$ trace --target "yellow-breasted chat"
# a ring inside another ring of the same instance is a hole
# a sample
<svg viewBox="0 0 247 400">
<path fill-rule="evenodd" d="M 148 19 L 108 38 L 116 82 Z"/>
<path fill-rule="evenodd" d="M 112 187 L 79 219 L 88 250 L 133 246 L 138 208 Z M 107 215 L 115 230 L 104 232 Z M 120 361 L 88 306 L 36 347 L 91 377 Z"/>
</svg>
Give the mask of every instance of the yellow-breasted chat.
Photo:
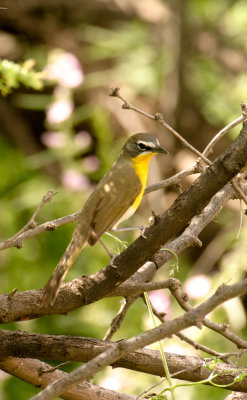
<svg viewBox="0 0 247 400">
<path fill-rule="evenodd" d="M 152 156 L 158 153 L 168 153 L 166 149 L 162 147 L 156 137 L 148 133 L 138 133 L 131 136 L 127 141 L 123 147 L 118 158 L 109 171 L 100 181 L 93 192 L 91 193 L 84 206 L 79 217 L 71 240 L 63 255 L 43 290 L 40 297 L 40 305 L 47 306 L 54 304 L 58 292 L 64 278 L 80 252 L 86 244 L 93 246 L 106 231 L 115 227 L 122 221 L 132 216 L 138 207 L 143 196 L 146 185 L 148 174 L 149 162 Z"/>
</svg>

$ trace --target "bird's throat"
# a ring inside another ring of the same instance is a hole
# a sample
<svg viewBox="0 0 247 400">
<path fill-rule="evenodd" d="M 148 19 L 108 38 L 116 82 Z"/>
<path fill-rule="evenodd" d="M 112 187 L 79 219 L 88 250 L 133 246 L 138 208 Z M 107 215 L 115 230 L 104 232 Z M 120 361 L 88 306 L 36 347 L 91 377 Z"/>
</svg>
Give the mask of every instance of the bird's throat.
<svg viewBox="0 0 247 400">
<path fill-rule="evenodd" d="M 150 153 L 152 154 L 144 154 L 130 160 L 133 162 L 133 166 L 142 186 L 142 189 L 140 193 L 135 200 L 132 206 L 136 210 L 138 207 L 140 203 L 144 193 L 146 186 L 148 176 L 148 172 L 149 164 L 150 160 L 155 153 Z"/>
</svg>

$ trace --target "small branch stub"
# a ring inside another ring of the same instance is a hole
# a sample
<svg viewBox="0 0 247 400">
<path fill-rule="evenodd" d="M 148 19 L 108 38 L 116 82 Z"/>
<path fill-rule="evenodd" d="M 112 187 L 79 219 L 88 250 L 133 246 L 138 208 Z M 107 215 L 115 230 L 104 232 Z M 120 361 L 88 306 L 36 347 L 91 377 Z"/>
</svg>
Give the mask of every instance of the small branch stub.
<svg viewBox="0 0 247 400">
<path fill-rule="evenodd" d="M 243 117 L 244 117 L 244 121 L 245 120 L 247 119 L 247 103 L 245 103 L 241 102 L 240 104 Z"/>
<path fill-rule="evenodd" d="M 111 88 L 109 95 L 110 96 L 114 97 L 118 97 L 118 93 L 120 90 L 120 88 L 118 87 L 114 87 L 116 88 Z"/>
<path fill-rule="evenodd" d="M 162 114 L 161 113 L 157 113 L 154 115 L 154 119 L 157 121 L 163 121 L 164 119 Z"/>
</svg>

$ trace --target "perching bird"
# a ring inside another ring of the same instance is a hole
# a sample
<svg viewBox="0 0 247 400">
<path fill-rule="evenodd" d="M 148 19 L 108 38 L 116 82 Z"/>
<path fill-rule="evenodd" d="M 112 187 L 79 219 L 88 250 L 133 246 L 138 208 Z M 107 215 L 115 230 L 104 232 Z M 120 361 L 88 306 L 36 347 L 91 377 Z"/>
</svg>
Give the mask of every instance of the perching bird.
<svg viewBox="0 0 247 400">
<path fill-rule="evenodd" d="M 86 244 L 93 246 L 106 231 L 115 227 L 122 221 L 133 215 L 140 203 L 143 196 L 147 181 L 149 162 L 152 156 L 158 153 L 168 153 L 166 149 L 162 147 L 156 137 L 147 133 L 137 133 L 130 137 L 123 147 L 118 158 L 109 171 L 100 181 L 87 200 L 78 219 L 72 238 L 62 257 L 56 267 L 52 275 L 45 286 L 40 297 L 40 305 L 47 306 L 54 304 L 59 289 L 66 275 L 80 252 Z"/>
</svg>

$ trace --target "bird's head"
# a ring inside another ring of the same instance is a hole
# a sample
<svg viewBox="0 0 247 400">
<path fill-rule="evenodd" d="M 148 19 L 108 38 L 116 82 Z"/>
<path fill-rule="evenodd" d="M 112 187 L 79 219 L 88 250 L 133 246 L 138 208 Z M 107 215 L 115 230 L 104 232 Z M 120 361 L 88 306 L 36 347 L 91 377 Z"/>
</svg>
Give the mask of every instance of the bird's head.
<svg viewBox="0 0 247 400">
<path fill-rule="evenodd" d="M 138 133 L 133 135 L 129 138 L 125 144 L 122 149 L 121 154 L 122 155 L 131 159 L 142 158 L 142 157 L 150 155 L 150 157 L 155 154 L 160 153 L 166 154 L 169 152 L 165 148 L 161 146 L 157 138 L 151 134 L 147 133 Z"/>
</svg>

